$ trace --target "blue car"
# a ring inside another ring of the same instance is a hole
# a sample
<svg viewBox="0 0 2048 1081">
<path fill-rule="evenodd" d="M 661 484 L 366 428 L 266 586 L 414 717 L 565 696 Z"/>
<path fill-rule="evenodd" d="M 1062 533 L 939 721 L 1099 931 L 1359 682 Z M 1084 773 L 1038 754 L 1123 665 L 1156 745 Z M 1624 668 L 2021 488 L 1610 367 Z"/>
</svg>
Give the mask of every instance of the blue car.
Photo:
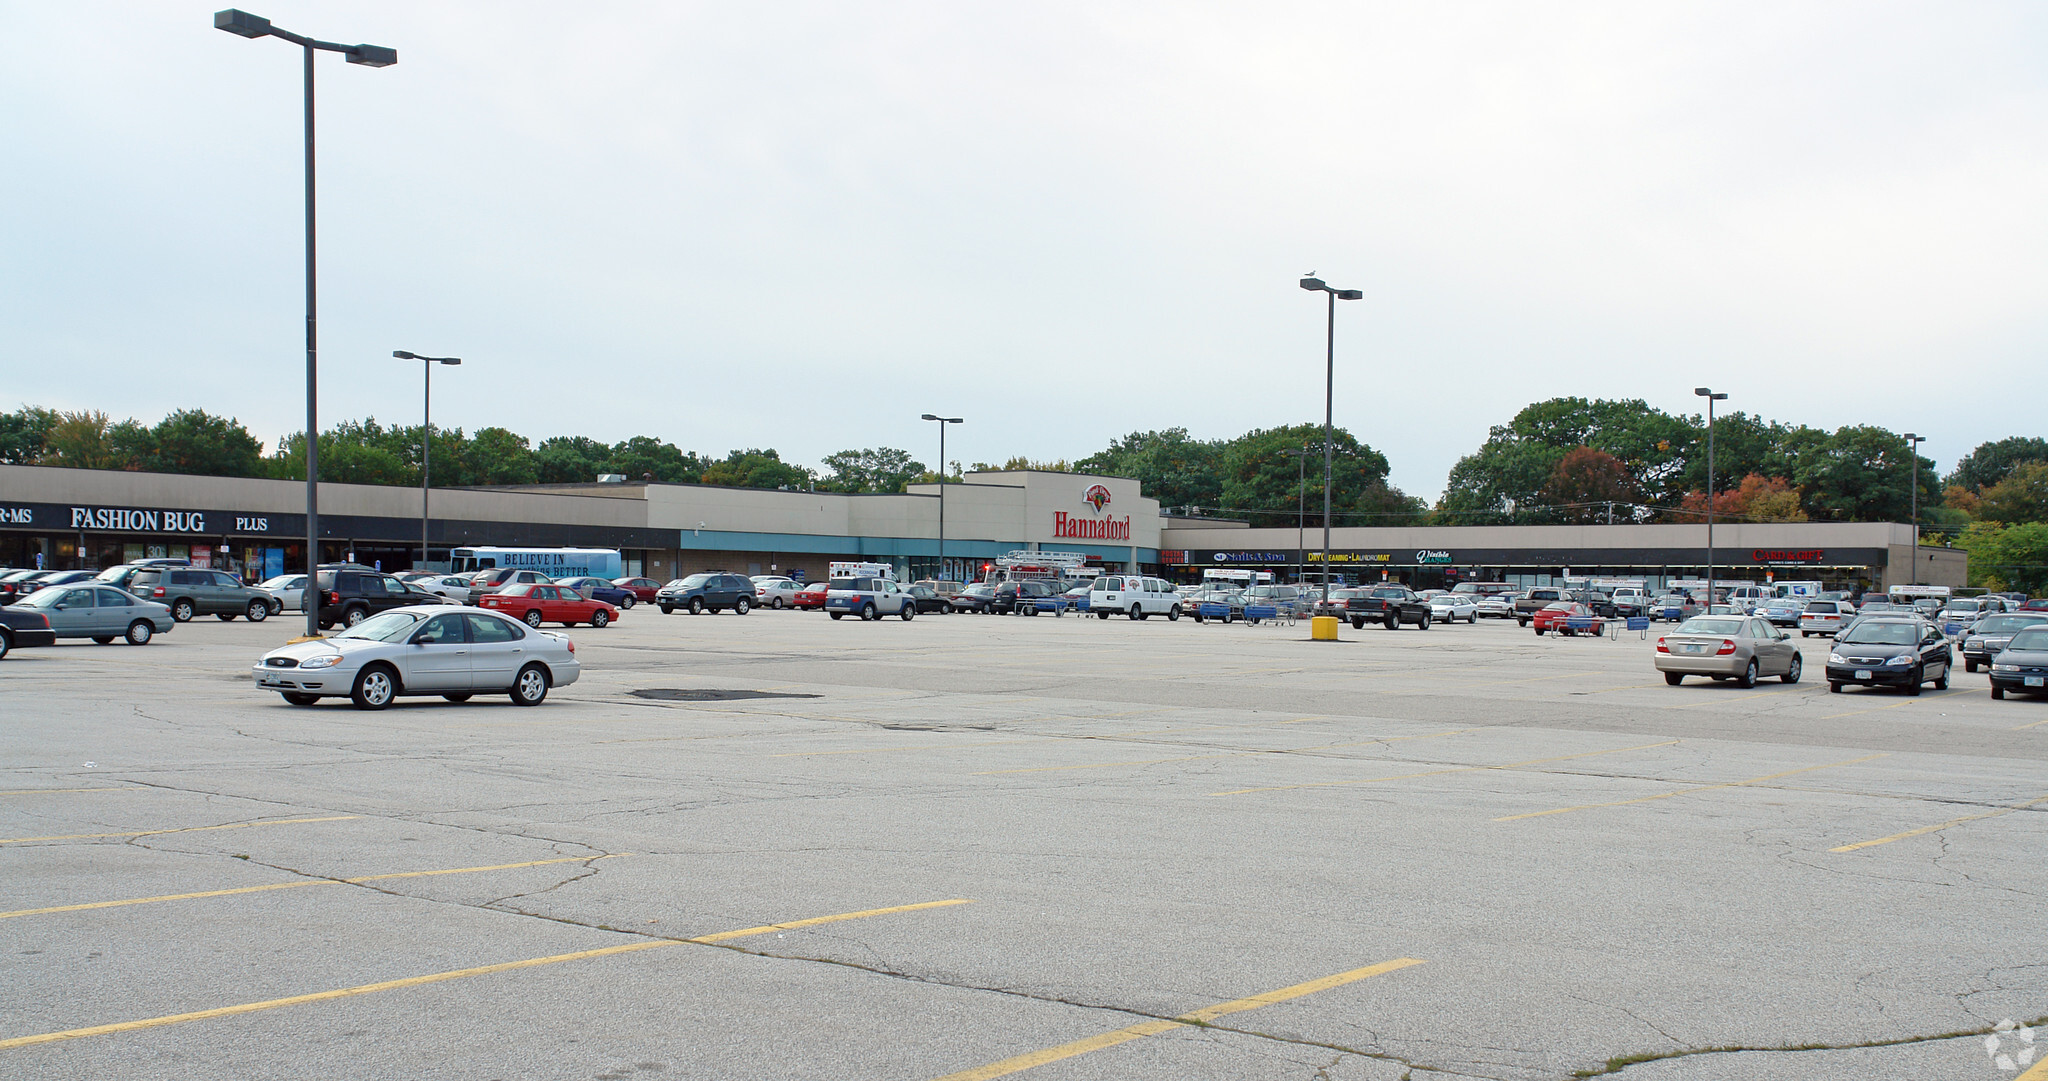
<svg viewBox="0 0 2048 1081">
<path fill-rule="evenodd" d="M 595 577 L 578 577 L 555 581 L 555 585 L 573 589 L 590 599 L 612 604 L 622 609 L 631 609 L 638 600 L 634 592 L 616 585 L 611 580 Z"/>
</svg>

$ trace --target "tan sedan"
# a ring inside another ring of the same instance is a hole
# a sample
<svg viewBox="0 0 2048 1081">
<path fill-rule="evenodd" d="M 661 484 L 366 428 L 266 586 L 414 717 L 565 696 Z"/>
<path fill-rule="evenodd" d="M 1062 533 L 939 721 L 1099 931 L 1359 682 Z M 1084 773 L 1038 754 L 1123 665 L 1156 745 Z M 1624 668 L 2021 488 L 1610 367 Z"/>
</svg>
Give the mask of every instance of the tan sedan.
<svg viewBox="0 0 2048 1081">
<path fill-rule="evenodd" d="M 1735 679 L 1743 687 L 1753 687 L 1761 677 L 1777 675 L 1787 684 L 1800 681 L 1804 658 L 1788 634 L 1761 617 L 1733 615 L 1696 616 L 1656 641 L 1655 665 L 1670 685 L 1678 686 L 1686 675 L 1708 676 L 1717 681 Z"/>
</svg>

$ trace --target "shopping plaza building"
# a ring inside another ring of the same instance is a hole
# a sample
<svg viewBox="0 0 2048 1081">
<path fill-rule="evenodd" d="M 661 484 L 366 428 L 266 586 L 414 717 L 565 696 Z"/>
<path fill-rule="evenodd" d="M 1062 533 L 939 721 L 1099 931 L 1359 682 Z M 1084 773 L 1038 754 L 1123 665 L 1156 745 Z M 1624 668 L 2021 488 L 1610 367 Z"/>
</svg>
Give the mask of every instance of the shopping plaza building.
<svg viewBox="0 0 2048 1081">
<path fill-rule="evenodd" d="M 455 547 L 475 545 L 619 548 L 628 573 L 664 579 L 702 570 L 823 576 L 831 560 L 893 563 L 903 578 L 979 579 L 984 567 L 1016 550 L 1079 552 L 1093 565 L 1194 582 L 1210 569 L 1267 571 L 1277 579 L 1400 580 L 1419 587 L 1488 580 L 1533 585 L 1573 576 L 1642 578 L 1652 584 L 1704 575 L 1709 561 L 1707 528 L 1696 524 L 1333 528 L 1326 563 L 1321 529 L 1251 529 L 1242 522 L 1169 517 L 1134 479 L 1037 471 L 967 473 L 960 483 L 914 485 L 903 494 L 851 494 L 633 482 L 434 490 L 427 528 L 427 563 L 445 565 Z M 0 465 L 0 566 L 91 570 L 147 557 L 180 557 L 257 580 L 305 565 L 306 526 L 303 482 Z M 1911 525 L 1894 523 L 1721 523 L 1712 536 L 1717 579 L 1822 581 L 1832 588 L 1881 589 L 1910 582 L 1962 586 L 1968 574 L 1963 551 L 1916 544 Z M 322 483 L 319 495 L 320 558 L 404 570 L 421 562 L 422 492 L 412 488 Z"/>
</svg>

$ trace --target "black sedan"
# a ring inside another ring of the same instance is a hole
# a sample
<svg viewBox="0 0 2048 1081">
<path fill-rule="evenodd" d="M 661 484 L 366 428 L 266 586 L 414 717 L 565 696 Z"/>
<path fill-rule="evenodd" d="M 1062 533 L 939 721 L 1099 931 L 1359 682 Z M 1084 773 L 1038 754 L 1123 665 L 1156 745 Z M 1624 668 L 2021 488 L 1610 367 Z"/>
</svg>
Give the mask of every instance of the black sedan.
<svg viewBox="0 0 2048 1081">
<path fill-rule="evenodd" d="M 1990 666 L 1991 698 L 2003 699 L 2008 691 L 2031 694 L 2048 693 L 2048 625 L 2035 625 L 2020 630 L 2015 634 L 2007 648 L 1994 657 Z"/>
<path fill-rule="evenodd" d="M 913 598 L 917 614 L 936 613 L 946 613 L 952 610 L 951 603 L 943 596 L 929 586 L 911 585 L 904 590 Z"/>
<path fill-rule="evenodd" d="M 1963 635 L 1961 648 L 1966 672 L 1975 672 L 1982 666 L 1989 666 L 1996 654 L 2007 648 L 2013 636 L 2024 627 L 2048 624 L 2048 613 L 2014 613 L 1988 616 L 1980 620 Z"/>
<path fill-rule="evenodd" d="M 985 583 L 975 583 L 967 586 L 950 600 L 952 611 L 987 614 L 992 606 L 996 588 Z"/>
<path fill-rule="evenodd" d="M 30 608 L 6 606 L 0 608 L 0 658 L 5 658 L 13 648 L 55 645 L 56 638 L 48 617 L 43 613 Z"/>
<path fill-rule="evenodd" d="M 1056 582 L 1033 579 L 1018 580 L 997 585 L 989 610 L 996 614 L 1037 614 L 1036 602 L 1041 599 L 1049 599 L 1057 596 L 1060 591 Z"/>
<path fill-rule="evenodd" d="M 1836 636 L 1825 670 L 1831 693 L 1840 693 L 1845 684 L 1900 687 L 1910 695 L 1920 695 L 1923 683 L 1931 681 L 1939 691 L 1948 687 L 1954 654 L 1940 627 L 1915 617 L 1864 618 Z"/>
</svg>

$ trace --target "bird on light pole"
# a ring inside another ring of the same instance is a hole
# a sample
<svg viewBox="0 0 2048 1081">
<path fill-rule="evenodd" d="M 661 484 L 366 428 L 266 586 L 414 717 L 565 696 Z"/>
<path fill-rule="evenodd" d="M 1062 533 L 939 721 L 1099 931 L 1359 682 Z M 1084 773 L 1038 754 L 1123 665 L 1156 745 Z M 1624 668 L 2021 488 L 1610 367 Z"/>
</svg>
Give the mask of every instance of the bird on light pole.
<svg viewBox="0 0 2048 1081">
<path fill-rule="evenodd" d="M 1331 541 L 1333 451 L 1332 445 L 1334 386 L 1334 314 L 1336 300 L 1363 300 L 1362 290 L 1338 290 L 1330 287 L 1322 280 L 1312 275 L 1299 280 L 1303 290 L 1325 292 L 1328 296 L 1328 313 L 1326 337 L 1326 415 L 1323 441 L 1325 473 L 1324 477 L 1323 595 L 1327 598 L 1329 594 L 1329 560 Z"/>
<path fill-rule="evenodd" d="M 1708 399 L 1708 471 L 1706 495 L 1707 499 L 1707 547 L 1706 606 L 1709 613 L 1714 602 L 1714 422 L 1714 402 L 1728 399 L 1728 393 L 1717 393 L 1708 388 L 1695 388 L 1694 394 Z"/>
<path fill-rule="evenodd" d="M 276 27 L 267 19 L 232 8 L 214 13 L 215 28 L 249 39 L 273 36 L 303 48 L 304 165 L 304 232 L 306 311 L 306 471 L 307 585 L 303 604 L 309 637 L 319 635 L 319 540 L 317 494 L 318 469 L 315 142 L 314 52 L 321 51 L 342 52 L 349 63 L 374 68 L 388 67 L 398 62 L 395 49 L 365 44 L 349 46 L 309 38 Z"/>
<path fill-rule="evenodd" d="M 420 560 L 423 565 L 428 561 L 430 511 L 429 507 L 431 426 L 431 369 L 437 364 L 454 366 L 463 363 L 460 358 L 429 357 L 398 349 L 391 354 L 397 359 L 422 361 L 425 378 L 423 390 L 422 473 L 422 536 Z"/>
</svg>

